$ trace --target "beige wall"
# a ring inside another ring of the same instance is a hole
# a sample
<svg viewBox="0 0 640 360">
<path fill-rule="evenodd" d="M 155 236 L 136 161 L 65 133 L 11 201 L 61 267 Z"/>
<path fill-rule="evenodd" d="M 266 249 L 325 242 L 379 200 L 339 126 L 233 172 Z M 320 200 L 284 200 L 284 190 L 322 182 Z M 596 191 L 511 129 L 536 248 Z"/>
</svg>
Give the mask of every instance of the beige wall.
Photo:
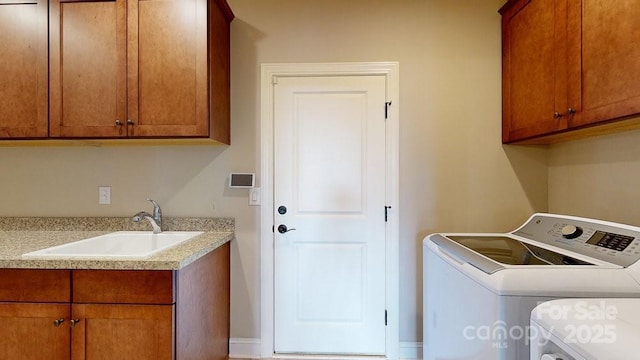
<svg viewBox="0 0 640 360">
<path fill-rule="evenodd" d="M 640 145 L 640 130 L 564 143 L 552 146 L 549 152 L 549 210 L 554 212 L 589 217 L 640 226 Z"/>
<path fill-rule="evenodd" d="M 261 63 L 288 62 L 325 62 L 398 61 L 400 65 L 400 234 L 401 276 L 400 283 L 401 341 L 421 341 L 422 237 L 434 231 L 507 231 L 520 224 L 532 211 L 547 211 L 547 152 L 546 148 L 502 146 L 500 142 L 500 17 L 497 12 L 502 0 L 228 0 L 237 17 L 232 25 L 232 147 L 0 148 L 0 216 L 21 215 L 63 216 L 82 215 L 130 215 L 149 206 L 143 198 L 153 197 L 159 200 L 167 216 L 234 216 L 237 220 L 237 239 L 232 246 L 232 337 L 259 338 L 259 280 L 258 207 L 248 207 L 246 190 L 229 190 L 224 185 L 230 171 L 259 171 L 259 67 Z M 113 205 L 97 205 L 97 188 L 101 185 L 112 185 Z"/>
<path fill-rule="evenodd" d="M 501 60 L 500 17 L 497 11 L 502 2 L 494 0 L 303 0 L 229 0 L 237 17 L 233 22 L 232 53 L 234 94 L 234 119 L 258 119 L 259 64 L 263 63 L 302 62 L 398 61 L 400 65 L 400 187 L 401 317 L 401 341 L 417 341 L 421 340 L 421 280 L 421 239 L 433 231 L 507 231 L 518 225 L 533 211 L 547 210 L 547 183 L 546 152 L 545 148 L 503 147 L 500 140 L 501 98 Z M 242 335 L 252 336 L 245 328 Z"/>
</svg>

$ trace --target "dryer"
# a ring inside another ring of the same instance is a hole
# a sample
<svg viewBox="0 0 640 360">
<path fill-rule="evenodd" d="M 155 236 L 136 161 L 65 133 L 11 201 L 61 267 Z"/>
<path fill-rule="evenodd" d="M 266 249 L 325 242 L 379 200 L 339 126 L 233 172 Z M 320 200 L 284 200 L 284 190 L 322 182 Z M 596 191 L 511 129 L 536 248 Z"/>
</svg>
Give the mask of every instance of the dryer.
<svg viewBox="0 0 640 360">
<path fill-rule="evenodd" d="M 565 299 L 549 301 L 537 306 L 531 313 L 531 359 L 536 360 L 627 360 L 639 358 L 638 349 L 638 342 L 640 338 L 640 299 L 611 299 L 602 298 L 598 299 Z"/>
<path fill-rule="evenodd" d="M 542 302 L 560 298 L 601 298 L 605 297 L 640 298 L 640 231 L 638 227 L 587 218 L 539 213 L 533 215 L 519 228 L 509 233 L 441 233 L 428 235 L 423 241 L 424 360 L 526 360 L 530 359 L 530 312 Z"/>
</svg>

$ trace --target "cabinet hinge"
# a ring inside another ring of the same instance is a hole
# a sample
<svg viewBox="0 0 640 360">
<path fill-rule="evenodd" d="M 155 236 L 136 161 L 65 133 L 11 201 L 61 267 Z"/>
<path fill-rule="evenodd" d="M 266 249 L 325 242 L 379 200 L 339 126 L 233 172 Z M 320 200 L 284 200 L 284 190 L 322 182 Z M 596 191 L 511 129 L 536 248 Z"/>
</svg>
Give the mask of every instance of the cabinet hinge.
<svg viewBox="0 0 640 360">
<path fill-rule="evenodd" d="M 273 76 L 272 79 L 272 84 L 274 85 L 278 84 L 278 80 L 277 76 Z"/>
<path fill-rule="evenodd" d="M 385 222 L 388 222 L 388 210 L 392 207 L 390 206 L 385 206 L 384 213 L 384 218 Z"/>
<path fill-rule="evenodd" d="M 388 110 L 391 105 L 392 105 L 392 101 L 388 101 L 390 102 L 385 102 L 385 119 L 389 118 L 388 117 Z"/>
<path fill-rule="evenodd" d="M 386 309 L 385 311 L 384 317 L 385 325 L 386 327 L 388 324 L 388 313 Z"/>
</svg>

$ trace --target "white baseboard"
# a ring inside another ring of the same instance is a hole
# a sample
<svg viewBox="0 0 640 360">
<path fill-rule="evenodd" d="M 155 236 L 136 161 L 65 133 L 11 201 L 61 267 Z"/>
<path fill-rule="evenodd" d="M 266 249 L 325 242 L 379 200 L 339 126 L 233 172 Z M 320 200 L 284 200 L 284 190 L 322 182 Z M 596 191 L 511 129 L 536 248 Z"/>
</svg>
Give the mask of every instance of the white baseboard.
<svg viewBox="0 0 640 360">
<path fill-rule="evenodd" d="M 260 339 L 246 338 L 231 338 L 229 341 L 229 359 L 260 359 L 261 355 L 260 356 L 261 348 Z M 400 360 L 421 360 L 423 357 L 423 342 L 400 342 L 400 348 L 398 354 Z"/>
<path fill-rule="evenodd" d="M 400 360 L 419 360 L 423 359 L 423 342 L 403 342 L 401 341 L 399 346 L 400 348 L 398 353 Z"/>
<path fill-rule="evenodd" d="M 246 338 L 229 338 L 229 359 L 260 359 L 261 348 L 260 339 Z"/>
</svg>

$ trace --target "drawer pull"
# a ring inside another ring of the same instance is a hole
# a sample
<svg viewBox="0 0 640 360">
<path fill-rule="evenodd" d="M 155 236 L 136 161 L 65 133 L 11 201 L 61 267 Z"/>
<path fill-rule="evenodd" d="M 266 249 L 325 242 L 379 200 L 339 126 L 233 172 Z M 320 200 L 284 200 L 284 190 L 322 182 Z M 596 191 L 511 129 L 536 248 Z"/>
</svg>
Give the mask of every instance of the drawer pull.
<svg viewBox="0 0 640 360">
<path fill-rule="evenodd" d="M 73 319 L 71 320 L 70 321 L 70 326 L 73 327 L 77 325 L 80 321 L 79 319 Z"/>
<path fill-rule="evenodd" d="M 58 327 L 63 324 L 65 320 L 62 318 L 58 319 L 57 319 L 53 321 L 53 325 L 56 327 Z"/>
</svg>

